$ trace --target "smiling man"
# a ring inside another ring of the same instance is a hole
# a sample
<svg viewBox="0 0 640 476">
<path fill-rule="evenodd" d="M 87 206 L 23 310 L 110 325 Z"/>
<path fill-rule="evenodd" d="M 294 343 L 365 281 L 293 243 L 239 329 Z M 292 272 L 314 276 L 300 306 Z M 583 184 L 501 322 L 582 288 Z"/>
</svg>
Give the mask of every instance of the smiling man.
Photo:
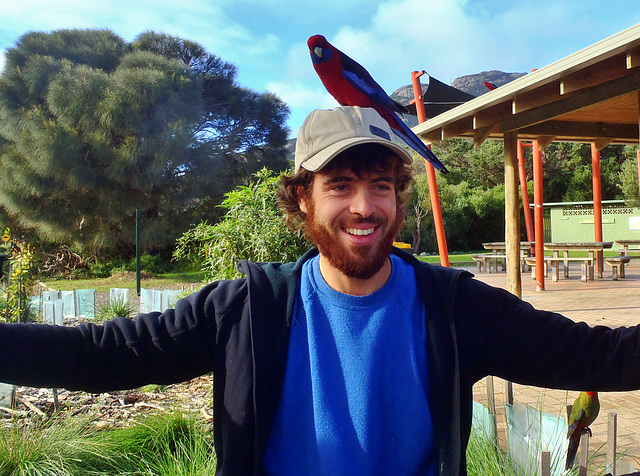
<svg viewBox="0 0 640 476">
<path fill-rule="evenodd" d="M 537 310 L 508 292 L 484 284 L 465 271 L 427 265 L 391 245 L 401 223 L 405 193 L 411 181 L 409 154 L 392 141 L 387 123 L 372 109 L 346 107 L 312 112 L 298 135 L 294 174 L 284 177 L 279 196 L 288 226 L 302 228 L 316 246 L 293 264 L 239 262 L 245 278 L 211 283 L 162 313 L 140 314 L 133 319 L 117 318 L 100 325 L 88 323 L 72 327 L 0 323 L 0 381 L 23 385 L 87 390 L 94 393 L 139 387 L 148 383 L 169 384 L 214 372 L 214 435 L 218 475 L 317 475 L 346 476 L 363 475 L 460 476 L 466 474 L 466 448 L 471 428 L 473 384 L 488 375 L 539 387 L 597 391 L 640 389 L 640 328 L 592 328 L 554 313 Z"/>
<path fill-rule="evenodd" d="M 389 128 L 374 110 L 348 107 L 328 111 L 316 110 L 307 118 L 297 144 L 296 157 L 297 175 L 284 179 L 284 187 L 295 189 L 288 195 L 280 194 L 283 201 L 288 196 L 294 202 L 287 207 L 303 219 L 305 232 L 320 252 L 320 269 L 325 280 L 336 290 L 350 294 L 361 295 L 374 291 L 387 280 L 391 268 L 389 259 L 394 238 L 403 221 L 403 195 L 411 179 L 411 158 L 406 151 L 391 141 Z M 313 137 L 305 131 L 313 131 Z"/>
</svg>

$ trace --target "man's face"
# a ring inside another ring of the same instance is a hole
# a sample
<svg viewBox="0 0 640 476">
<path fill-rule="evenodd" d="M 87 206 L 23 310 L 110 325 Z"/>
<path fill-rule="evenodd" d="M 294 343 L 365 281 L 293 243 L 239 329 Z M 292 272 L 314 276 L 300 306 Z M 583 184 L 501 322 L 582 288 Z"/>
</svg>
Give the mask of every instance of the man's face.
<svg viewBox="0 0 640 476">
<path fill-rule="evenodd" d="M 310 195 L 305 195 L 301 187 L 298 191 L 300 209 L 306 213 L 307 234 L 330 264 L 348 277 L 363 279 L 371 278 L 383 265 L 389 257 L 393 244 L 393 240 L 402 222 L 402 216 L 396 202 L 393 172 L 371 174 L 360 178 L 349 169 L 342 169 L 315 173 Z"/>
</svg>

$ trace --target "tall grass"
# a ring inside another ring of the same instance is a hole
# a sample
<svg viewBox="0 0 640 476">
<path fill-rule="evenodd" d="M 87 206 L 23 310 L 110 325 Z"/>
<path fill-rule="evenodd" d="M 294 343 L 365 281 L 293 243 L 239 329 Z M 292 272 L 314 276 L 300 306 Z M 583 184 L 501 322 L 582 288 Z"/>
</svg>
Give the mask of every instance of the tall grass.
<svg viewBox="0 0 640 476">
<path fill-rule="evenodd" d="M 135 314 L 135 307 L 129 300 L 122 298 L 115 298 L 107 302 L 102 303 L 96 306 L 95 315 L 95 322 L 101 322 L 118 317 L 124 317 L 128 318 Z"/>
<path fill-rule="evenodd" d="M 60 417 L 26 426 L 19 422 L 13 423 L 11 427 L 0 430 L 0 476 L 96 476 L 100 475 L 159 476 L 171 475 L 180 476 L 206 476 L 214 474 L 216 461 L 213 449 L 211 429 L 197 418 L 179 413 L 165 414 L 146 418 L 132 427 L 104 430 L 98 430 L 88 417 Z"/>
<path fill-rule="evenodd" d="M 516 476 L 516 472 L 513 466 L 508 460 L 508 456 L 504 454 L 495 441 L 481 432 L 472 431 L 468 445 L 466 454 L 467 460 L 467 470 L 468 476 Z"/>
<path fill-rule="evenodd" d="M 92 461 L 99 457 L 106 449 L 91 432 L 88 419 L 84 418 L 64 419 L 53 418 L 48 420 L 40 420 L 26 428 L 22 422 L 13 423 L 11 427 L 0 431 L 0 476 L 42 476 L 46 475 L 69 476 L 81 474 L 90 474 L 85 471 L 85 461 Z"/>
<path fill-rule="evenodd" d="M 109 447 L 117 450 L 117 454 L 126 456 L 112 458 L 115 474 L 123 474 L 128 471 L 139 471 L 146 475 L 206 476 L 215 474 L 216 461 L 213 450 L 212 431 L 201 422 L 192 417 L 179 413 L 149 417 L 137 425 L 111 432 L 105 437 Z"/>
</svg>

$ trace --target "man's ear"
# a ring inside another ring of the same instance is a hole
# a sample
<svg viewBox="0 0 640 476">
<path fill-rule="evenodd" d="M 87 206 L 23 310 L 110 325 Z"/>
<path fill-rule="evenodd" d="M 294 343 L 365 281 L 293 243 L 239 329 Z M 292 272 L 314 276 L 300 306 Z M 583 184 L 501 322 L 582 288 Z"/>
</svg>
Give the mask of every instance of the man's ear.
<svg viewBox="0 0 640 476">
<path fill-rule="evenodd" d="M 308 210 L 307 203 L 307 193 L 305 187 L 301 185 L 297 185 L 296 188 L 296 192 L 297 200 L 299 207 L 302 212 L 306 214 Z"/>
</svg>

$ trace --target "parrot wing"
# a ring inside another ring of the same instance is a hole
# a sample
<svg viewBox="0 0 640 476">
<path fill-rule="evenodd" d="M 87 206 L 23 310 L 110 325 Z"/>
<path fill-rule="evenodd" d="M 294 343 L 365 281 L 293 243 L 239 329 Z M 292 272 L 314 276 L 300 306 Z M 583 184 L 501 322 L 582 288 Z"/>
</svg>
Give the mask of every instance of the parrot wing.
<svg viewBox="0 0 640 476">
<path fill-rule="evenodd" d="M 406 107 L 390 98 L 380 85 L 376 82 L 364 67 L 343 53 L 341 53 L 341 62 L 345 79 L 356 88 L 368 96 L 373 103 L 377 103 L 387 109 L 400 113 L 408 113 Z"/>
<path fill-rule="evenodd" d="M 569 438 L 579 429 L 581 430 L 585 425 L 581 425 L 585 418 L 586 414 L 585 410 L 582 409 L 577 412 L 572 412 L 569 419 L 569 424 L 567 437 Z"/>
</svg>

